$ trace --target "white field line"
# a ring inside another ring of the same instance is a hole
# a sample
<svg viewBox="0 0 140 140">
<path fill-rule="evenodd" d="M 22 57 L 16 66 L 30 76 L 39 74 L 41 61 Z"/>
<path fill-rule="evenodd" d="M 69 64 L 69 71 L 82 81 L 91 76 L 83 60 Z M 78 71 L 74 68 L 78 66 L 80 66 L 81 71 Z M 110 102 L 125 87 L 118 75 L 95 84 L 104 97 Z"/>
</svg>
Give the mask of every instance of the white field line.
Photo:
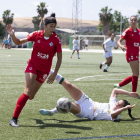
<svg viewBox="0 0 140 140">
<path fill-rule="evenodd" d="M 0 54 L 0 57 L 11 57 L 11 55 Z"/>
<path fill-rule="evenodd" d="M 74 81 L 81 81 L 79 80 L 84 79 L 94 77 L 99 77 L 104 76 L 115 75 L 128 74 L 133 74 L 131 73 L 121 73 L 117 74 L 112 74 L 100 75 L 88 76 L 75 79 Z M 107 80 L 108 80 L 108 79 L 107 78 Z"/>
</svg>

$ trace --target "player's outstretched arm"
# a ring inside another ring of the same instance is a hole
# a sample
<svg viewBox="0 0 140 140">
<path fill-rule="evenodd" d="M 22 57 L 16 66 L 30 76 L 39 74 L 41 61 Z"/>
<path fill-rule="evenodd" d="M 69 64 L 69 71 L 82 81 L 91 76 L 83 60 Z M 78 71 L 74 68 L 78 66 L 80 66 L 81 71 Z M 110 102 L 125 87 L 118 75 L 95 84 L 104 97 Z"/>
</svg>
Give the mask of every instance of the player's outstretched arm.
<svg viewBox="0 0 140 140">
<path fill-rule="evenodd" d="M 7 25 L 6 29 L 8 33 L 9 33 L 12 38 L 13 42 L 17 45 L 20 45 L 24 43 L 28 42 L 27 38 L 24 39 L 20 39 L 16 38 L 15 33 L 15 31 L 13 27 L 9 24 L 10 25 Z"/>
<path fill-rule="evenodd" d="M 136 92 L 129 92 L 125 90 L 119 89 L 114 88 L 112 92 L 110 97 L 114 97 L 117 98 L 117 95 L 120 94 L 126 95 L 130 96 L 134 98 L 138 98 L 140 95 Z"/>
</svg>

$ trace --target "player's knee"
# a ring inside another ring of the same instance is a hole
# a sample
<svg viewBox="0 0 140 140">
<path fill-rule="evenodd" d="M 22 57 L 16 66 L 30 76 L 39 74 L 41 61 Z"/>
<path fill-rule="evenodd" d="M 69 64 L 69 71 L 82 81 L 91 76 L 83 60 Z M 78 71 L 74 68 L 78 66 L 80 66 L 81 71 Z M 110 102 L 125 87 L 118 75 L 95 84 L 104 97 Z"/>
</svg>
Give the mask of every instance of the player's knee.
<svg viewBox="0 0 140 140">
<path fill-rule="evenodd" d="M 35 97 L 30 97 L 29 100 L 33 100 L 34 98 Z"/>
</svg>

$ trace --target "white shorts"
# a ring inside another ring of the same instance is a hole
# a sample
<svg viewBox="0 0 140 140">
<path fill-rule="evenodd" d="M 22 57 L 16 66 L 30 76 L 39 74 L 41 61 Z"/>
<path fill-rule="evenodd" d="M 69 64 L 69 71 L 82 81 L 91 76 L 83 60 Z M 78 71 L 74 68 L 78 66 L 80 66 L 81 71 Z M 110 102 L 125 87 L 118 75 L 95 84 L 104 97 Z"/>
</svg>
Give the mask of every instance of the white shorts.
<svg viewBox="0 0 140 140">
<path fill-rule="evenodd" d="M 80 118 L 87 118 L 91 120 L 93 120 L 94 116 L 93 113 L 94 115 L 94 104 L 93 100 L 83 93 L 82 97 L 77 101 L 75 101 L 75 103 L 80 105 L 81 109 L 81 112 L 77 114 L 73 114 L 77 117 Z"/>
<path fill-rule="evenodd" d="M 79 47 L 77 46 L 73 46 L 73 50 L 79 50 Z"/>
<path fill-rule="evenodd" d="M 104 56 L 105 58 L 112 57 L 112 55 L 113 57 L 112 52 L 104 52 Z"/>
</svg>

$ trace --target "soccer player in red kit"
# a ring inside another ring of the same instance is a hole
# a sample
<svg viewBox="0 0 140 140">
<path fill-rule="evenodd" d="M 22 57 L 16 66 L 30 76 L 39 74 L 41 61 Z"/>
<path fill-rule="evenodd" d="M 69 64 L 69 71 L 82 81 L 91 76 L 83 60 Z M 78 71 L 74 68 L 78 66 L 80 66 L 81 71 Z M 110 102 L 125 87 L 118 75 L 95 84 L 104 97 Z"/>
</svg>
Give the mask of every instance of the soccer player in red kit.
<svg viewBox="0 0 140 140">
<path fill-rule="evenodd" d="M 123 86 L 131 82 L 132 80 L 132 92 L 136 92 L 137 91 L 137 87 L 139 74 L 139 53 L 140 37 L 140 32 L 136 27 L 137 21 L 137 17 L 135 16 L 131 16 L 130 19 L 130 27 L 125 30 L 122 34 L 120 39 L 119 39 L 117 43 L 120 48 L 124 51 L 126 51 L 126 59 L 130 66 L 132 71 L 132 76 L 130 76 L 128 77 L 118 84 L 116 84 L 113 86 L 118 88 Z M 121 43 L 124 39 L 125 41 L 125 45 L 124 47 Z"/>
<path fill-rule="evenodd" d="M 48 77 L 47 83 L 52 84 L 55 79 L 57 73 L 60 67 L 62 59 L 62 55 L 61 42 L 59 38 L 55 32 L 54 32 L 57 22 L 55 17 L 55 13 L 52 13 L 51 16 L 45 18 L 44 23 L 44 30 L 36 31 L 28 35 L 27 38 L 23 39 L 19 39 L 15 37 L 14 33 L 14 29 L 10 26 L 12 25 L 7 25 L 7 32 L 11 35 L 12 39 L 16 45 L 19 45 L 29 41 L 34 41 L 34 44 L 32 53 L 30 61 L 29 61 L 25 70 L 25 87 L 24 92 L 19 98 L 17 102 L 13 116 L 11 120 L 10 121 L 10 125 L 14 127 L 18 127 L 19 126 L 17 122 L 18 116 L 19 118 L 20 113 L 25 105 L 28 99 L 32 100 L 37 92 L 45 81 L 47 77 Z M 54 74 L 49 76 L 48 78 L 52 63 L 53 56 L 54 58 L 55 53 L 57 53 L 57 60 L 54 72 Z"/>
</svg>

